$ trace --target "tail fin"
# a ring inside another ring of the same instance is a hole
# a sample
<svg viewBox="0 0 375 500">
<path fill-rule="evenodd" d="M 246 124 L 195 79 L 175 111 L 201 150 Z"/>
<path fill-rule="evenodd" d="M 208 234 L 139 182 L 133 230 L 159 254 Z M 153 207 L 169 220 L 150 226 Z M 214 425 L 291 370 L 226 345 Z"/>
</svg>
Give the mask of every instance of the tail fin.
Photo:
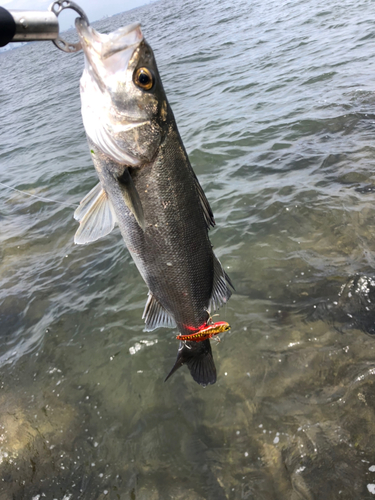
<svg viewBox="0 0 375 500">
<path fill-rule="evenodd" d="M 205 387 L 210 384 L 214 384 L 216 381 L 216 369 L 212 354 L 210 340 L 206 340 L 201 342 L 180 342 L 176 362 L 167 376 L 165 381 L 179 368 L 183 365 L 186 364 L 194 380 L 199 384 Z"/>
</svg>

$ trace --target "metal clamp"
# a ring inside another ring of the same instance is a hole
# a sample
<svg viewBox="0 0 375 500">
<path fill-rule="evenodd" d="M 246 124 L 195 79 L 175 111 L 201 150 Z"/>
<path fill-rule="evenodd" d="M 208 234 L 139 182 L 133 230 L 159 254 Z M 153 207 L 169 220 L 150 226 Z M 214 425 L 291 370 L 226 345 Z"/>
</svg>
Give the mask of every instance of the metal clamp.
<svg viewBox="0 0 375 500">
<path fill-rule="evenodd" d="M 26 11 L 20 10 L 8 11 L 4 8 L 0 6 L 0 48 L 11 42 L 26 42 L 33 41 L 52 40 L 58 37 L 59 31 L 58 19 L 53 12 L 45 11 Z"/>
<path fill-rule="evenodd" d="M 70 0 L 56 0 L 50 5 L 49 10 L 54 13 L 57 17 L 63 10 L 67 9 L 71 9 L 78 13 L 81 18 L 89 25 L 88 19 L 85 13 L 77 4 Z M 69 43 L 65 40 L 59 36 L 52 41 L 58 49 L 68 53 L 73 53 L 78 51 L 82 48 L 80 42 L 76 43 Z"/>
</svg>

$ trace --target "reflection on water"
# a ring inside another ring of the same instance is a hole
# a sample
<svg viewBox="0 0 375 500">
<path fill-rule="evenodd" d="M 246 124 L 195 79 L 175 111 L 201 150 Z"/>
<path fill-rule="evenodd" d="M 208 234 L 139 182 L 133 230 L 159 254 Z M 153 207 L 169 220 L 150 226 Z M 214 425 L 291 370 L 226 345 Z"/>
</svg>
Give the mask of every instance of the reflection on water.
<svg viewBox="0 0 375 500">
<path fill-rule="evenodd" d="M 61 201 L 73 207 L 40 201 L 0 186 L 0 334 L 0 499 L 112 499 L 151 500 L 292 499 L 371 499 L 375 493 L 375 425 L 374 252 L 375 217 L 373 168 L 375 119 L 373 82 L 374 28 L 368 5 L 351 2 L 265 3 L 191 2 L 177 9 L 174 2 L 164 0 L 100 22 L 97 29 L 107 32 L 132 21 L 141 21 L 148 41 L 155 51 L 163 81 L 191 160 L 211 203 L 218 224 L 211 236 L 216 252 L 234 282 L 237 291 L 219 316 L 233 327 L 213 349 L 218 371 L 218 382 L 205 390 L 193 382 L 186 368 L 181 369 L 166 383 L 162 382 L 175 360 L 177 345 L 172 329 L 145 333 L 141 315 L 148 292 L 117 231 L 88 247 L 73 246 L 74 208 L 96 182 L 80 117 L 79 80 L 83 65 L 82 54 L 61 54 L 50 44 L 32 44 L 0 56 L 3 84 L 0 88 L 0 181 L 32 194 Z"/>
</svg>

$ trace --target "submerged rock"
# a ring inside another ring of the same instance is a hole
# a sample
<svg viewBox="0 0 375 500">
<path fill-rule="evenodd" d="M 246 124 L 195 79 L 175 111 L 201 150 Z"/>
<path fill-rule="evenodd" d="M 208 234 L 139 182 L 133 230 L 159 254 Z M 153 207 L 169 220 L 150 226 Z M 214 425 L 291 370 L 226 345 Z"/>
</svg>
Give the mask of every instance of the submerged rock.
<svg viewBox="0 0 375 500">
<path fill-rule="evenodd" d="M 30 494 L 39 491 L 47 477 L 54 477 L 54 481 L 58 484 L 65 471 L 64 462 L 67 453 L 71 453 L 74 440 L 77 433 L 77 414 L 73 407 L 63 403 L 56 397 L 48 397 L 48 403 L 39 410 L 34 409 L 34 415 L 30 414 L 25 400 L 2 396 L 0 400 L 0 476 L 3 480 L 0 484 L 0 499 L 21 499 Z"/>
<path fill-rule="evenodd" d="M 322 301 L 315 306 L 315 310 L 309 317 L 310 321 L 319 319 L 332 323 L 338 330 L 343 331 L 350 329 L 359 329 L 370 335 L 375 335 L 375 276 L 358 275 L 349 278 L 347 282 L 342 285 L 336 300 L 332 300 Z"/>
</svg>

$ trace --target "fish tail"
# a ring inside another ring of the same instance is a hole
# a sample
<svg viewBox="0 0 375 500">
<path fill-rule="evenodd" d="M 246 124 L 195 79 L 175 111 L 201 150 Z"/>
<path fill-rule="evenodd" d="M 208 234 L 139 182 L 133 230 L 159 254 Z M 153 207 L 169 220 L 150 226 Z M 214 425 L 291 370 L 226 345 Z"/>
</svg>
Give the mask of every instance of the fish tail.
<svg viewBox="0 0 375 500">
<path fill-rule="evenodd" d="M 183 365 L 186 364 L 194 380 L 199 384 L 205 387 L 210 384 L 214 384 L 216 381 L 216 369 L 212 354 L 211 345 L 209 339 L 201 342 L 181 342 L 178 350 L 176 362 L 167 376 L 165 382 L 179 368 Z"/>
</svg>

